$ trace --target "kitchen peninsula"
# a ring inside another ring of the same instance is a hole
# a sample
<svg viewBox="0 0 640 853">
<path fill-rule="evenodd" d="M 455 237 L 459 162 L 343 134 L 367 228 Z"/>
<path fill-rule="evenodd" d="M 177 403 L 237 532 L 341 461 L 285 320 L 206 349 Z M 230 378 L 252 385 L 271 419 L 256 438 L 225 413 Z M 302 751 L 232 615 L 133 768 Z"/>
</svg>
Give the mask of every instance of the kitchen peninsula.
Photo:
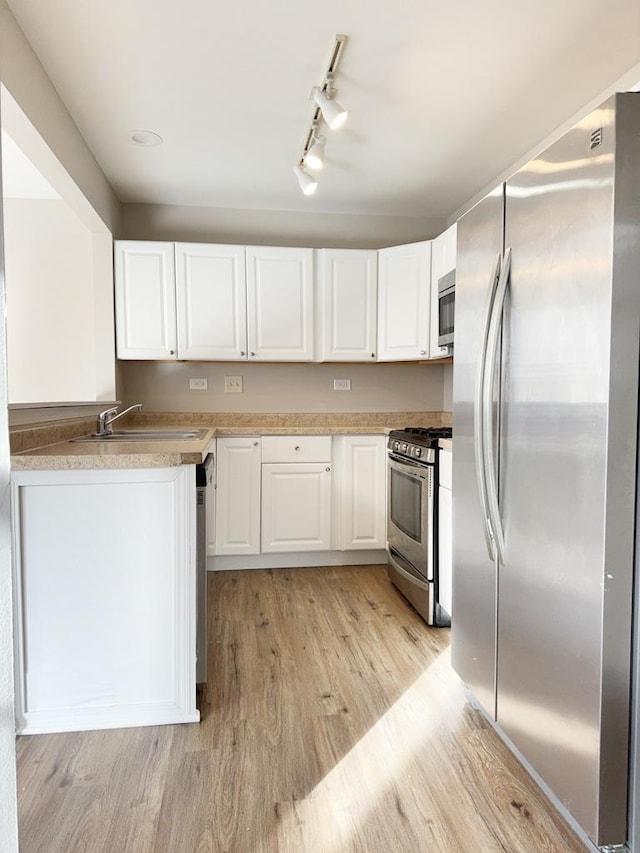
<svg viewBox="0 0 640 853">
<path fill-rule="evenodd" d="M 442 412 L 257 415 L 144 413 L 129 416 L 125 425 L 139 429 L 199 429 L 205 432 L 198 441 L 74 442 L 92 428 L 86 418 L 52 426 L 53 443 L 45 444 L 47 426 L 22 427 L 13 431 L 12 486 L 16 575 L 18 726 L 21 734 L 197 721 L 195 678 L 196 573 L 195 568 L 195 467 L 215 445 L 216 436 L 329 436 L 332 443 L 345 436 L 374 436 L 382 447 L 388 430 L 408 423 L 440 425 L 451 417 Z M 333 561 L 369 562 L 368 554 L 380 556 L 380 551 L 343 553 L 339 546 Z M 338 457 L 331 464 L 335 492 L 340 479 Z M 384 498 L 384 469 L 380 485 Z"/>
</svg>

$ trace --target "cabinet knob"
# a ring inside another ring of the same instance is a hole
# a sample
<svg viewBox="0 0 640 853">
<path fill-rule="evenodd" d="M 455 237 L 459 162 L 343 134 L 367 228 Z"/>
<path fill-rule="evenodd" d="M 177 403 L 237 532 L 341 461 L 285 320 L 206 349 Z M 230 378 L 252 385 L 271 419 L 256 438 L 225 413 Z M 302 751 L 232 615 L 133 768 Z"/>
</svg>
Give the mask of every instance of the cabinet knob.
<svg viewBox="0 0 640 853">
<path fill-rule="evenodd" d="M 254 447 L 258 447 L 259 443 L 258 441 L 255 441 L 253 444 Z"/>
<path fill-rule="evenodd" d="M 240 354 L 242 357 L 246 356 L 246 352 L 245 351 L 241 351 Z"/>
<path fill-rule="evenodd" d="M 170 355 L 174 355 L 175 353 L 176 352 L 172 349 L 168 352 L 170 352 Z"/>
<path fill-rule="evenodd" d="M 299 451 L 300 450 L 300 446 L 295 446 L 294 449 L 295 451 Z"/>
<path fill-rule="evenodd" d="M 426 350 L 421 350 L 420 353 L 421 355 L 425 355 L 426 354 Z"/>
<path fill-rule="evenodd" d="M 371 353 L 371 358 L 375 358 L 375 353 Z"/>
<path fill-rule="evenodd" d="M 256 353 L 255 355 L 255 352 L 251 351 L 253 352 L 250 352 L 250 356 L 253 357 L 255 357 Z"/>
<path fill-rule="evenodd" d="M 325 470 L 326 472 L 330 472 L 331 468 L 330 470 L 330 467 L 326 467 Z"/>
</svg>

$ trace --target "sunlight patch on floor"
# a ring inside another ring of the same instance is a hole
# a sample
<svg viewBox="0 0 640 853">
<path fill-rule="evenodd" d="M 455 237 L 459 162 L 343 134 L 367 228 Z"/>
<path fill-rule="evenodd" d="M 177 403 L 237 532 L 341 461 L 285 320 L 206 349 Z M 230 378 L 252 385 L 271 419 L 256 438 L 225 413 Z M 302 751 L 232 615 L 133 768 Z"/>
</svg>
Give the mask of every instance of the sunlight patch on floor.
<svg viewBox="0 0 640 853">
<path fill-rule="evenodd" d="M 440 655 L 317 785 L 306 800 L 296 802 L 286 816 L 286 820 L 295 820 L 305 849 L 317 851 L 320 840 L 323 853 L 342 853 L 358 833 L 358 827 L 364 825 L 369 815 L 392 788 L 406 785 L 412 762 L 420 752 L 425 750 L 443 718 L 452 708 L 450 695 L 443 701 L 442 676 L 450 677 L 450 654 L 448 649 Z M 284 832 L 285 837 L 293 835 L 287 827 Z"/>
</svg>

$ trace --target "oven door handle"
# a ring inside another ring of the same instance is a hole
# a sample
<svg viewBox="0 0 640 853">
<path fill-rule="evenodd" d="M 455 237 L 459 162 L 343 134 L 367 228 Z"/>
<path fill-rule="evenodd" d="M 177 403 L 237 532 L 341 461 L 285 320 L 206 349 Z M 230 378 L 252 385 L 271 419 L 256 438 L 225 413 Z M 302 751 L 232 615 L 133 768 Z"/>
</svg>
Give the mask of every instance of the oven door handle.
<svg viewBox="0 0 640 853">
<path fill-rule="evenodd" d="M 429 591 L 430 586 L 427 582 L 420 579 L 402 567 L 395 554 L 389 553 L 389 559 L 395 570 L 406 579 L 423 590 Z"/>
<path fill-rule="evenodd" d="M 434 463 L 419 463 L 389 454 L 389 461 L 392 467 L 402 471 L 403 468 L 410 469 L 416 469 L 423 472 L 425 478 L 427 470 Z M 415 470 L 406 470 L 404 473 L 415 476 L 419 476 L 421 475 L 416 475 Z"/>
<path fill-rule="evenodd" d="M 474 402 L 474 445 L 477 483 L 481 506 L 484 534 L 489 558 L 494 562 L 496 558 L 496 549 L 493 531 L 490 518 L 486 469 L 485 438 L 484 432 L 486 420 L 484 416 L 485 387 L 486 381 L 488 340 L 497 286 L 500 279 L 501 263 L 501 257 L 498 253 L 493 265 L 487 290 L 477 362 L 477 367 Z"/>
</svg>

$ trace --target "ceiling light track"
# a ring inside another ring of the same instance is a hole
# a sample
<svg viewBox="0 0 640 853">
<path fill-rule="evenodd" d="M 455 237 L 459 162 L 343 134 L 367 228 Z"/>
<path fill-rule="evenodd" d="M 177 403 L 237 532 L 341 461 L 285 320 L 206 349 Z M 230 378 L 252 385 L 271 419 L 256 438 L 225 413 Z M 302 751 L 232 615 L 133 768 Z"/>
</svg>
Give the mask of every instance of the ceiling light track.
<svg viewBox="0 0 640 853">
<path fill-rule="evenodd" d="M 347 35 L 335 35 L 328 62 L 322 75 L 320 85 L 311 90 L 310 98 L 315 105 L 304 139 L 300 157 L 294 168 L 294 172 L 305 195 L 313 195 L 319 183 L 305 169 L 319 170 L 323 167 L 324 161 L 326 137 L 319 132 L 323 122 L 330 130 L 337 130 L 343 125 L 347 117 L 347 112 L 335 99 L 336 92 L 335 77 L 347 38 Z"/>
</svg>

